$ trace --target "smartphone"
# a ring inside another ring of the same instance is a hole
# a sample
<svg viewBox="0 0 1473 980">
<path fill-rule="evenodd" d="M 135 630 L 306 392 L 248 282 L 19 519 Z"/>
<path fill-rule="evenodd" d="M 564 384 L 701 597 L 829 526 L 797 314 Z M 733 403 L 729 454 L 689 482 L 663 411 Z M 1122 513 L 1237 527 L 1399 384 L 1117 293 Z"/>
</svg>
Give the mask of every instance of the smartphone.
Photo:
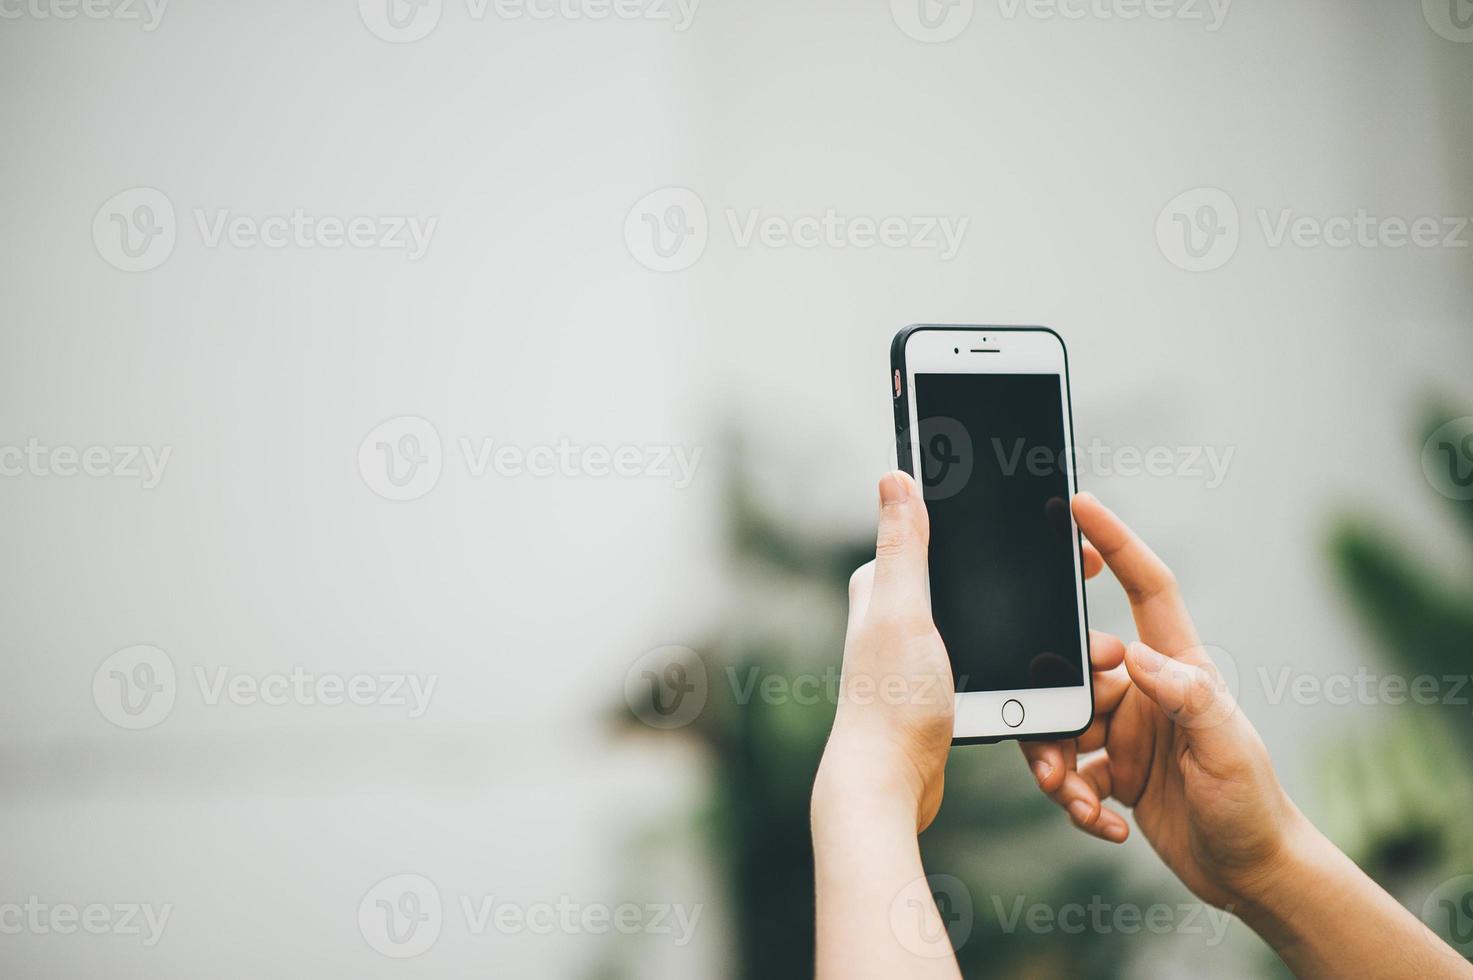
<svg viewBox="0 0 1473 980">
<path fill-rule="evenodd" d="M 1082 733 L 1094 717 L 1081 542 L 1069 505 L 1076 487 L 1067 355 L 1062 337 L 1047 327 L 924 325 L 906 326 L 892 341 L 891 376 L 898 464 L 920 484 L 930 519 L 929 579 L 933 619 L 950 655 L 956 691 L 954 740 L 957 744 L 1070 737 Z"/>
</svg>

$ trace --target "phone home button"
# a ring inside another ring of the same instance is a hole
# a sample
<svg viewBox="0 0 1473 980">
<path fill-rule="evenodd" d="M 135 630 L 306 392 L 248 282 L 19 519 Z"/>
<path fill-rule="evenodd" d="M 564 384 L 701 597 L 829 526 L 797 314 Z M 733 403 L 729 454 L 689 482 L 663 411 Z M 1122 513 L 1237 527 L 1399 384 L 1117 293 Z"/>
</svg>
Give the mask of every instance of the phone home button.
<svg viewBox="0 0 1473 980">
<path fill-rule="evenodd" d="M 1025 716 L 1025 711 L 1021 702 L 1015 699 L 1010 699 L 1003 704 L 1001 713 L 1004 723 L 1011 728 L 1015 728 L 1021 725 Z"/>
</svg>

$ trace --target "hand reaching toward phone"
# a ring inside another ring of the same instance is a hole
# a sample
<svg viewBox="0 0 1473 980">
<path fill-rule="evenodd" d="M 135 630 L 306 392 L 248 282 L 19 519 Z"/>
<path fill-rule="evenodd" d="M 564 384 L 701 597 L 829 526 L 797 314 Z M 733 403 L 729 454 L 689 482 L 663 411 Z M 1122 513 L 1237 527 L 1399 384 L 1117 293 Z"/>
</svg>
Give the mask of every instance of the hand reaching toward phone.
<svg viewBox="0 0 1473 980">
<path fill-rule="evenodd" d="M 1371 975 L 1384 977 L 1473 976 L 1473 968 L 1388 895 L 1314 828 L 1282 790 L 1262 739 L 1240 710 L 1199 640 L 1176 581 L 1167 567 L 1122 521 L 1088 493 L 1073 499 L 1075 521 L 1126 590 L 1141 641 L 1125 646 L 1118 638 L 1091 632 L 1096 718 L 1080 737 L 1063 742 L 1021 743 L 1040 787 L 1069 812 L 1077 827 L 1116 843 L 1127 837 L 1125 819 L 1102 803 L 1109 797 L 1132 809 L 1138 825 L 1159 856 L 1191 891 L 1208 903 L 1235 911 L 1258 932 L 1299 976 Z M 1103 749 L 1079 766 L 1079 756 Z"/>
<path fill-rule="evenodd" d="M 1286 851 L 1286 839 L 1305 822 L 1279 784 L 1263 742 L 1238 707 L 1198 637 L 1172 573 L 1112 512 L 1086 493 L 1073 499 L 1075 521 L 1126 590 L 1141 641 L 1128 646 L 1109 634 L 1093 633 L 1095 716 L 1091 727 L 1075 740 L 1021 743 L 1041 788 L 1067 810 L 1076 825 L 1107 840 L 1124 841 L 1128 831 L 1124 818 L 1101 803 L 1110 796 L 1131 809 L 1143 833 L 1173 872 L 1200 898 L 1221 908 L 1241 902 L 1255 881 L 1271 873 Z M 1078 766 L 1078 755 L 1102 749 L 1103 753 Z"/>
</svg>

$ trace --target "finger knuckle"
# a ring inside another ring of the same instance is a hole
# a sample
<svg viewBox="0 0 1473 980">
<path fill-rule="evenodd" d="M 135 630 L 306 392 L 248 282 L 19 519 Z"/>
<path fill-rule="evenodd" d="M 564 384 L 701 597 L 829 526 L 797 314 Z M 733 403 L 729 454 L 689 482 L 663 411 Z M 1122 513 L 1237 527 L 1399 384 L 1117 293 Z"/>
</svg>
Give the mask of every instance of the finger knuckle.
<svg viewBox="0 0 1473 980">
<path fill-rule="evenodd" d="M 1137 603 L 1143 603 L 1164 595 L 1176 595 L 1179 590 L 1177 577 L 1169 567 L 1158 561 L 1144 582 L 1129 589 L 1130 598 Z"/>
<path fill-rule="evenodd" d="M 882 560 L 898 557 L 906 551 L 909 541 L 909 532 L 902 524 L 892 523 L 881 527 L 877 536 L 876 551 L 876 560 Z"/>
</svg>

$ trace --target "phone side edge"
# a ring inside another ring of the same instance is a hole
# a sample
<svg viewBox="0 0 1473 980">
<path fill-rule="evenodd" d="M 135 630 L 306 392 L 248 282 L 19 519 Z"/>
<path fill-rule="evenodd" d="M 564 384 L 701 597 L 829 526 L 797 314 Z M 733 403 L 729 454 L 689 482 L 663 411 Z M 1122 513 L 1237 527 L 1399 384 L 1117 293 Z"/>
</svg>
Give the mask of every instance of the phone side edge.
<svg viewBox="0 0 1473 980">
<path fill-rule="evenodd" d="M 910 445 L 909 386 L 906 365 L 905 350 L 909 338 L 927 325 L 911 324 L 901 329 L 894 337 L 891 346 L 891 390 L 893 407 L 897 466 L 919 481 Z"/>
</svg>

